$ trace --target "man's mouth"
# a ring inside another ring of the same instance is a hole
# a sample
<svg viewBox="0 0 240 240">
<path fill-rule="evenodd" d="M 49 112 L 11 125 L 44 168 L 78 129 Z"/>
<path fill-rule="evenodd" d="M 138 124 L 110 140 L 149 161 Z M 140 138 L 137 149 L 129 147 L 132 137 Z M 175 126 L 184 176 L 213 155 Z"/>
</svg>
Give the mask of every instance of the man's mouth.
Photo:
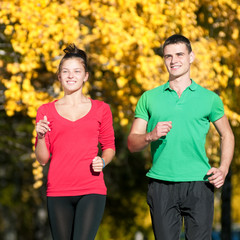
<svg viewBox="0 0 240 240">
<path fill-rule="evenodd" d="M 181 67 L 180 65 L 174 65 L 176 66 L 171 66 L 171 69 L 177 69 Z"/>
</svg>

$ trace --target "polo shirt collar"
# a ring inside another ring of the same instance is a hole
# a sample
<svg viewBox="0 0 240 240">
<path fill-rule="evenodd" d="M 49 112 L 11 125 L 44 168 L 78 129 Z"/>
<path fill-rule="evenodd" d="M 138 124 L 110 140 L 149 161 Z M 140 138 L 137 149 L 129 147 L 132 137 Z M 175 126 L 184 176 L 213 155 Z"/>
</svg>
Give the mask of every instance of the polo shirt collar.
<svg viewBox="0 0 240 240">
<path fill-rule="evenodd" d="M 197 89 L 198 85 L 193 79 L 191 79 L 192 83 L 191 84 L 188 88 L 192 91 L 195 91 Z M 163 91 L 170 90 L 171 92 L 172 89 L 170 87 L 169 81 L 167 82 L 163 85 Z"/>
<path fill-rule="evenodd" d="M 195 91 L 197 89 L 198 85 L 192 78 L 191 80 L 192 82 L 190 86 L 189 87 L 190 90 Z"/>
</svg>

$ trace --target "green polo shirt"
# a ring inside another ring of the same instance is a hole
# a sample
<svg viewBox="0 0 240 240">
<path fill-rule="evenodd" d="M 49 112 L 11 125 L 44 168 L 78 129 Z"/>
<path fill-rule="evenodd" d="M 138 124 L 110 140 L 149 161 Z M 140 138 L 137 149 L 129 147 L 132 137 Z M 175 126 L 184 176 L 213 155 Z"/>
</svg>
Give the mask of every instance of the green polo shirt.
<svg viewBox="0 0 240 240">
<path fill-rule="evenodd" d="M 205 148 L 206 135 L 210 127 L 210 123 L 220 119 L 224 114 L 224 109 L 222 101 L 217 94 L 204 88 L 197 84 L 192 79 L 192 84 L 185 89 L 180 98 L 175 91 L 170 88 L 169 82 L 156 88 L 145 92 L 141 97 L 138 102 L 135 113 L 135 118 L 140 118 L 148 121 L 147 132 L 151 132 L 158 122 L 167 121 L 172 121 L 172 128 L 168 134 L 158 140 L 151 143 L 151 152 L 153 160 L 152 166 L 147 175 L 149 177 L 166 181 L 182 182 L 187 181 L 201 181 L 206 180 L 206 173 L 210 168 L 209 161 L 206 155 Z"/>
</svg>

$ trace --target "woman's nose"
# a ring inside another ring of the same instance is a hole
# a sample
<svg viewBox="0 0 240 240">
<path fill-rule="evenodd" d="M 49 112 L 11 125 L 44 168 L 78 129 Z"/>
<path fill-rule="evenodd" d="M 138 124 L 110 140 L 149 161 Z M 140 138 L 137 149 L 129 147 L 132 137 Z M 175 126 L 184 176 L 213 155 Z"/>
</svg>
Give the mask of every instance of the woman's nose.
<svg viewBox="0 0 240 240">
<path fill-rule="evenodd" d="M 74 73 L 70 71 L 69 70 L 68 77 L 71 78 L 74 76 Z"/>
</svg>

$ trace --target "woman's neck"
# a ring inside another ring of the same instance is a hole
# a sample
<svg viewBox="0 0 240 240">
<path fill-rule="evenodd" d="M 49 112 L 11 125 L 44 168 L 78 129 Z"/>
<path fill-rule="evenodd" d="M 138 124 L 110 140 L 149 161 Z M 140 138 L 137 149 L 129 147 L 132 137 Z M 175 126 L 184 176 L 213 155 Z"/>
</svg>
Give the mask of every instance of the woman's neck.
<svg viewBox="0 0 240 240">
<path fill-rule="evenodd" d="M 65 94 L 60 100 L 60 102 L 63 104 L 71 105 L 75 105 L 88 102 L 91 101 L 86 96 L 82 94 L 82 91 L 81 93 L 77 92 L 74 93 L 69 94 Z"/>
</svg>

